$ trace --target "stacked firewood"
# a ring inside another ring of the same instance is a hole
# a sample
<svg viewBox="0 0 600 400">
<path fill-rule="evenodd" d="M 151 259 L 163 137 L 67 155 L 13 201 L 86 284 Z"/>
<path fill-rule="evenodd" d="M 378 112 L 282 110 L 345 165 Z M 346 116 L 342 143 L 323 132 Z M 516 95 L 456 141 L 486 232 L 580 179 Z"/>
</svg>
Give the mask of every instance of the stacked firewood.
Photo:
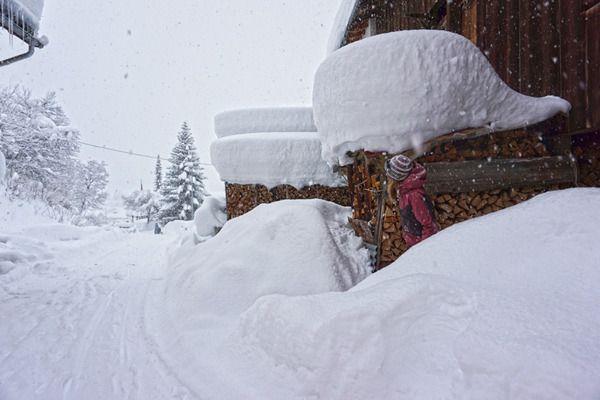
<svg viewBox="0 0 600 400">
<path fill-rule="evenodd" d="M 372 220 L 375 216 L 377 205 L 377 200 L 381 193 L 381 187 L 380 170 L 375 167 L 377 160 L 373 162 L 364 160 L 360 160 L 351 166 L 352 172 L 349 177 L 349 184 L 352 188 L 352 200 L 353 218 L 368 221 Z"/>
<path fill-rule="evenodd" d="M 539 133 L 534 131 L 518 130 L 488 134 L 477 138 L 468 140 L 443 143 L 435 147 L 415 161 L 421 163 L 451 161 L 460 161 L 477 160 L 489 158 L 493 159 L 500 158 L 528 158 L 548 156 L 549 154 L 541 140 Z"/>
<path fill-rule="evenodd" d="M 526 158 L 543 157 L 549 155 L 537 132 L 519 130 L 491 134 L 466 140 L 442 143 L 432 148 L 415 161 L 422 163 L 508 158 Z M 436 219 L 442 229 L 463 221 L 488 214 L 525 201 L 542 192 L 568 187 L 567 184 L 544 187 L 526 187 L 462 193 L 436 193 L 431 195 L 436 209 Z M 375 234 L 377 223 L 377 198 L 371 194 L 385 195 L 380 189 L 383 176 L 383 162 L 392 155 L 382 154 L 370 159 L 358 158 L 352 168 L 352 183 L 354 187 L 352 193 L 353 214 L 354 218 L 367 222 Z M 379 267 L 385 267 L 394 261 L 407 249 L 397 208 L 390 200 L 385 200 L 382 220 L 379 255 Z M 598 171 L 600 157 L 596 157 L 594 162 L 589 162 L 589 169 Z M 588 177 L 597 181 L 598 177 L 591 172 Z"/>
<path fill-rule="evenodd" d="M 228 219 L 234 218 L 250 211 L 258 205 L 288 199 L 312 199 L 316 198 L 330 201 L 345 206 L 349 206 L 348 187 L 335 187 L 335 188 L 318 185 L 307 186 L 303 188 L 299 189 L 289 185 L 282 185 L 269 189 L 263 185 L 251 185 L 229 184 L 226 184 L 226 195 Z"/>
<path fill-rule="evenodd" d="M 577 158 L 579 170 L 580 180 L 579 184 L 582 186 L 593 187 L 600 187 L 600 148 L 590 146 L 586 147 L 580 146 L 575 146 L 573 149 L 574 156 Z"/>
</svg>

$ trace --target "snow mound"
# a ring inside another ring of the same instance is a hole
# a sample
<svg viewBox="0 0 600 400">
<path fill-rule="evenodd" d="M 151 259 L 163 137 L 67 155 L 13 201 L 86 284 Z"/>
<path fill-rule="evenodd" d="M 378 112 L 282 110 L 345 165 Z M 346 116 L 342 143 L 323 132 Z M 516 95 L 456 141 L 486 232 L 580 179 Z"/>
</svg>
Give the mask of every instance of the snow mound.
<svg viewBox="0 0 600 400">
<path fill-rule="evenodd" d="M 213 195 L 205 198 L 199 209 L 195 212 L 194 221 L 196 228 L 196 234 L 201 241 L 203 241 L 215 235 L 220 228 L 227 222 L 226 201 L 224 194 L 221 195 Z"/>
<path fill-rule="evenodd" d="M 218 235 L 208 242 L 195 246 L 190 252 L 181 251 L 182 258 L 173 260 L 174 267 L 170 273 L 167 296 L 175 314 L 177 309 L 210 314 L 238 316 L 260 297 L 269 294 L 302 295 L 349 289 L 366 276 L 370 265 L 368 251 L 362 247 L 362 241 L 354 235 L 348 224 L 349 208 L 317 199 L 311 200 L 290 200 L 260 205 L 250 212 L 227 222 Z"/>
<path fill-rule="evenodd" d="M 314 124 L 313 111 L 311 107 L 285 107 L 283 108 L 267 108 L 245 109 L 235 110 L 221 113 L 216 116 L 214 122 L 216 135 L 220 138 L 228 136 L 249 133 L 272 132 L 316 132 L 317 130 Z"/>
<path fill-rule="evenodd" d="M 600 279 L 600 249 L 597 245 L 600 222 L 600 189 L 572 189 L 540 195 L 529 201 L 502 211 L 452 226 L 412 248 L 392 265 L 369 277 L 347 292 L 300 297 L 268 296 L 261 298 L 243 315 L 227 346 L 232 354 L 244 354 L 244 365 L 252 365 L 248 381 L 263 381 L 280 391 L 270 398 L 387 399 L 442 398 L 531 399 L 597 399 L 600 395 L 600 342 L 597 334 L 600 330 L 600 292 L 597 283 Z"/>
<path fill-rule="evenodd" d="M 52 254 L 44 242 L 23 236 L 0 233 L 0 283 L 5 284 L 10 283 L 15 279 L 24 275 L 32 268 L 44 262 L 48 261 L 52 258 Z"/>
<path fill-rule="evenodd" d="M 300 188 L 305 186 L 318 184 L 331 187 L 346 186 L 345 181 L 324 162 L 321 156 L 321 142 L 318 134 L 313 132 L 266 132 L 231 136 L 216 140 L 211 145 L 211 161 L 223 181 L 239 184 L 262 184 L 269 188 L 284 184 Z"/>
<path fill-rule="evenodd" d="M 333 53 L 318 68 L 314 83 L 313 102 L 315 122 L 323 142 L 323 158 L 330 164 L 346 165 L 352 161 L 345 153 L 361 149 L 398 153 L 445 134 L 458 130 L 486 126 L 494 130 L 507 130 L 527 126 L 547 119 L 560 112 L 567 113 L 570 109 L 569 102 L 554 96 L 535 98 L 522 95 L 512 89 L 501 80 L 485 57 L 475 45 L 463 36 L 444 31 L 420 30 L 382 34 L 353 43 Z"/>
</svg>

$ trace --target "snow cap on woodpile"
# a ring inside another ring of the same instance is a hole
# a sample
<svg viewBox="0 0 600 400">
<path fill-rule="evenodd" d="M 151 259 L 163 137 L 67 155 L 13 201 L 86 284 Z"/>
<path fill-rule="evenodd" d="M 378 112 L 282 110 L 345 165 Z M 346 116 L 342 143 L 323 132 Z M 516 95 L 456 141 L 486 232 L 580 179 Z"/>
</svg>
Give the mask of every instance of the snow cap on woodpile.
<svg viewBox="0 0 600 400">
<path fill-rule="evenodd" d="M 220 138 L 228 136 L 247 133 L 270 132 L 317 132 L 314 122 L 312 107 L 280 107 L 278 108 L 266 108 L 242 109 L 223 112 L 215 117 L 214 125 L 216 135 Z"/>
<path fill-rule="evenodd" d="M 382 151 L 399 153 L 451 132 L 470 128 L 487 127 L 495 131 L 516 129 L 543 121 L 560 112 L 568 113 L 571 104 L 556 96 L 536 98 L 523 95 L 513 90 L 500 79 L 489 62 L 476 46 L 463 36 L 445 31 L 419 30 L 396 32 L 374 36 L 348 45 L 331 54 L 318 68 L 314 81 L 313 103 L 315 122 L 323 143 L 323 158 L 330 164 L 346 165 L 353 161 L 346 153 L 362 149 L 373 152 Z"/>
<path fill-rule="evenodd" d="M 299 189 L 306 186 L 317 184 L 332 187 L 346 186 L 340 175 L 333 172 L 321 156 L 321 140 L 312 121 L 312 108 L 252 109 L 240 110 L 219 114 L 215 119 L 215 125 L 219 139 L 211 144 L 211 157 L 212 163 L 224 182 L 239 184 L 261 184 L 269 188 L 284 184 L 290 185 Z"/>
<path fill-rule="evenodd" d="M 299 189 L 306 186 L 318 184 L 331 187 L 345 186 L 345 183 L 339 175 L 333 172 L 327 164 L 321 157 L 321 142 L 317 132 L 266 132 L 243 134 L 222 138 L 213 142 L 210 149 L 212 163 L 224 182 L 239 184 L 261 184 L 269 188 L 285 184 L 293 186 Z"/>
</svg>

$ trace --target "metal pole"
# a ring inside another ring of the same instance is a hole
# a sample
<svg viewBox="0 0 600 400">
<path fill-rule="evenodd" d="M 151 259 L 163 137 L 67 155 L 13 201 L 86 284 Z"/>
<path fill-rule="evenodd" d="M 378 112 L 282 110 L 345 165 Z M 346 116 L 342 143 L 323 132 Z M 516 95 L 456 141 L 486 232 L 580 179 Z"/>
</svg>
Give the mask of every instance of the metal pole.
<svg viewBox="0 0 600 400">
<path fill-rule="evenodd" d="M 191 192 L 191 203 L 192 217 L 192 221 L 194 218 L 194 193 L 193 180 L 193 176 L 194 175 L 190 174 Z"/>
</svg>

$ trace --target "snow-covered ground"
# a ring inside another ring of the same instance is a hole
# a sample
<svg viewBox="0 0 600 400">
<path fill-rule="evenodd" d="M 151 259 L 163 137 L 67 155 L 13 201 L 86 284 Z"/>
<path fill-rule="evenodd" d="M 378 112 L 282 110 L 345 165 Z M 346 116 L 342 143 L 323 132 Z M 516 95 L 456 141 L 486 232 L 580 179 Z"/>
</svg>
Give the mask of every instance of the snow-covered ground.
<svg viewBox="0 0 600 400">
<path fill-rule="evenodd" d="M 167 225 L 162 236 L 146 232 L 127 233 L 114 228 L 76 228 L 40 220 L 0 196 L 3 216 L 0 235 L 0 399 L 418 399 L 441 398 L 470 399 L 598 399 L 600 395 L 600 255 L 600 189 L 573 189 L 543 194 L 525 203 L 448 228 L 410 250 L 394 264 L 372 275 L 368 271 L 368 253 L 345 222 L 350 210 L 319 200 L 296 200 L 264 205 L 230 222 L 213 238 L 196 245 L 194 222 L 178 222 Z"/>
</svg>

